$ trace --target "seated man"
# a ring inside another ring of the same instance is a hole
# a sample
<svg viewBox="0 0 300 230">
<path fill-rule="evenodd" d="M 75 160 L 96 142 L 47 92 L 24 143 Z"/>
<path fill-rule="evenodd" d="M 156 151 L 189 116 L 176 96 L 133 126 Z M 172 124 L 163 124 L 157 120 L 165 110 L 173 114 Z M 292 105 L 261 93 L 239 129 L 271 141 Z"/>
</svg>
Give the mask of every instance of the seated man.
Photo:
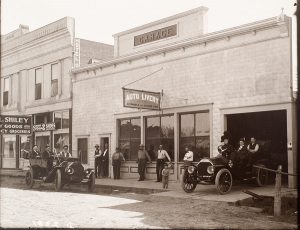
<svg viewBox="0 0 300 230">
<path fill-rule="evenodd" d="M 245 139 L 243 138 L 241 138 L 239 142 L 239 147 L 236 153 L 236 160 L 235 158 L 236 163 L 239 168 L 245 168 L 247 166 L 249 158 L 249 153 L 246 146 L 245 145 Z"/>
<path fill-rule="evenodd" d="M 247 148 L 250 154 L 249 155 L 249 164 L 253 164 L 257 158 L 258 157 L 258 153 L 260 149 L 260 147 L 256 142 L 256 141 L 255 137 L 251 137 L 251 142 L 248 146 Z"/>
<path fill-rule="evenodd" d="M 68 150 L 68 145 L 64 145 L 63 148 L 63 150 L 60 154 L 61 157 L 67 158 L 72 157 L 72 155 Z"/>
<path fill-rule="evenodd" d="M 34 159 L 37 158 L 41 158 L 41 154 L 40 153 L 37 145 L 35 145 L 34 144 L 33 149 L 30 155 L 30 158 Z"/>
<path fill-rule="evenodd" d="M 224 157 L 229 160 L 231 159 L 231 155 L 234 151 L 234 149 L 229 143 L 229 138 L 225 136 L 223 136 L 222 135 L 221 140 L 223 143 L 223 145 L 220 145 L 218 148 L 218 152 Z"/>
</svg>

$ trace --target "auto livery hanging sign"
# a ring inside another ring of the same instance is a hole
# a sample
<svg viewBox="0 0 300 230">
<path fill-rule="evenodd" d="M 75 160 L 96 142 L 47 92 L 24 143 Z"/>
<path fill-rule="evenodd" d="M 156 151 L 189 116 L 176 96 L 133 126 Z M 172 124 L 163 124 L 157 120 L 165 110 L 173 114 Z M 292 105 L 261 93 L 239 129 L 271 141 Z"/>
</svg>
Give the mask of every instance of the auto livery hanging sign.
<svg viewBox="0 0 300 230">
<path fill-rule="evenodd" d="M 27 134 L 31 134 L 32 132 L 32 116 L 22 116 L 4 115 L 0 115 L 0 134 L 11 134 L 18 135 Z"/>
<path fill-rule="evenodd" d="M 160 110 L 161 93 L 153 92 L 146 91 L 123 88 L 123 106 L 126 107 L 144 109 L 156 110 Z"/>
</svg>

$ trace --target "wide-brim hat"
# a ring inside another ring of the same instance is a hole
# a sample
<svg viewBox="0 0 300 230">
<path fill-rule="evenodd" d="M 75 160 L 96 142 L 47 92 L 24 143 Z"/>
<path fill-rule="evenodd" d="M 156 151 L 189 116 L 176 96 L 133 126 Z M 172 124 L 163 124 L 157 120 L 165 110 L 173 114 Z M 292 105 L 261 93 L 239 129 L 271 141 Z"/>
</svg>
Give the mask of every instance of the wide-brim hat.
<svg viewBox="0 0 300 230">
<path fill-rule="evenodd" d="M 95 147 L 99 147 L 99 144 L 96 144 Z"/>
<path fill-rule="evenodd" d="M 45 147 L 47 148 L 51 146 L 49 145 L 48 143 Z"/>
<path fill-rule="evenodd" d="M 68 145 L 64 145 L 63 148 L 68 148 Z"/>
</svg>

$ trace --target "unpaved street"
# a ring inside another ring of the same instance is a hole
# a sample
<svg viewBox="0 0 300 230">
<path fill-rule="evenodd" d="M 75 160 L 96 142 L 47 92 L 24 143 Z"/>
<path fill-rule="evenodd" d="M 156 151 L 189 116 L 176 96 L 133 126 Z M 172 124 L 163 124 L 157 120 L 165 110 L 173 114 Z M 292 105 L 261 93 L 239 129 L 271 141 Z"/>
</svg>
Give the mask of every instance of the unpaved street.
<svg viewBox="0 0 300 230">
<path fill-rule="evenodd" d="M 13 188 L 2 188 L 0 189 L 1 217 L 1 227 L 48 227 L 101 228 L 206 228 L 217 228 L 270 229 L 296 229 L 296 225 L 291 223 L 280 222 L 273 217 L 257 212 L 257 210 L 246 207 L 235 207 L 222 202 L 217 202 L 207 201 L 200 199 L 175 198 L 156 195 L 146 195 L 130 193 L 100 194 L 75 193 L 68 190 L 60 192 L 38 188 L 32 190 Z"/>
</svg>

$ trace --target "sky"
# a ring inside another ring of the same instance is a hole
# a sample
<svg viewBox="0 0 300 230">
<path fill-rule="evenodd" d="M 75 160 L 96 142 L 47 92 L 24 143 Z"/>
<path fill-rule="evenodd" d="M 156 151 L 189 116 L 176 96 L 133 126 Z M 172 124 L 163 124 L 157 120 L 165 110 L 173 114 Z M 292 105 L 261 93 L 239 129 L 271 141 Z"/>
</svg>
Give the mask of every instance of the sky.
<svg viewBox="0 0 300 230">
<path fill-rule="evenodd" d="M 208 32 L 212 32 L 268 18 L 280 15 L 282 7 L 284 9 L 284 13 L 295 18 L 294 14 L 295 8 L 294 4 L 297 0 L 1 0 L 1 35 L 5 34 L 18 28 L 20 24 L 28 25 L 31 31 L 64 17 L 69 16 L 75 18 L 75 37 L 111 44 L 114 42 L 112 35 L 128 29 L 132 28 L 166 17 L 195 8 L 201 6 L 205 6 L 209 8 L 208 13 Z"/>
</svg>

